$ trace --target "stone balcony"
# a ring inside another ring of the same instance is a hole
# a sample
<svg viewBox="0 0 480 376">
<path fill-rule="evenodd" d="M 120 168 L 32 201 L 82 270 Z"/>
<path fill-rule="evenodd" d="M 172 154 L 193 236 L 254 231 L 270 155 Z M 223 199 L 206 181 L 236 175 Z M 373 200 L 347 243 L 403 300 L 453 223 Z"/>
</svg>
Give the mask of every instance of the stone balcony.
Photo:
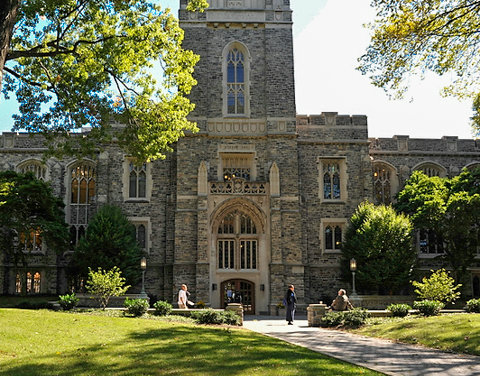
<svg viewBox="0 0 480 376">
<path fill-rule="evenodd" d="M 246 181 L 242 179 L 232 179 L 232 180 L 221 182 L 210 182 L 210 187 L 209 194 L 235 195 L 265 195 L 267 192 L 267 182 L 254 182 Z"/>
</svg>

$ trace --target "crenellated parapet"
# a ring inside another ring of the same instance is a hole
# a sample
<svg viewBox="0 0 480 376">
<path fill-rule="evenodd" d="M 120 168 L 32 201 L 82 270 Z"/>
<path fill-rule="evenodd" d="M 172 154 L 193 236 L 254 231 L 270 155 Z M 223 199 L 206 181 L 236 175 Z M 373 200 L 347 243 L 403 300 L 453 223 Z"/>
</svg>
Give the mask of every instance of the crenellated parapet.
<svg viewBox="0 0 480 376">
<path fill-rule="evenodd" d="M 300 140 L 308 142 L 308 140 L 314 141 L 315 140 L 323 142 L 367 142 L 368 132 L 367 116 L 363 115 L 340 115 L 336 112 L 324 112 L 318 115 L 297 115 L 297 131 Z"/>
<path fill-rule="evenodd" d="M 369 138 L 371 153 L 378 154 L 404 153 L 418 155 L 438 155 L 448 153 L 454 154 L 469 153 L 480 153 L 480 141 L 472 139 L 460 139 L 456 136 L 446 136 L 437 139 L 419 138 L 411 138 L 406 135 L 396 135 L 391 138 Z"/>
</svg>

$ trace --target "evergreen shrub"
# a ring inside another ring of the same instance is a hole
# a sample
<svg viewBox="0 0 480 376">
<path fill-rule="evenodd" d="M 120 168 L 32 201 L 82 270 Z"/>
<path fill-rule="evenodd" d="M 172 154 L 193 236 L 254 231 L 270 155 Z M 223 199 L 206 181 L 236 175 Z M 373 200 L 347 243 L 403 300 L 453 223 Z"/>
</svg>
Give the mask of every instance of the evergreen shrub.
<svg viewBox="0 0 480 376">
<path fill-rule="evenodd" d="M 412 308 L 407 304 L 392 304 L 387 307 L 387 310 L 391 312 L 394 318 L 395 317 L 403 317 L 407 316 L 409 312 Z"/>
<path fill-rule="evenodd" d="M 353 310 L 347 311 L 337 311 L 327 312 L 321 320 L 321 326 L 326 327 L 338 327 L 355 328 L 360 326 L 364 324 L 370 315 L 365 309 L 359 308 L 354 308 Z"/>
<path fill-rule="evenodd" d="M 128 314 L 135 316 L 133 317 L 137 317 L 141 316 L 147 312 L 149 308 L 149 303 L 147 299 L 132 299 L 126 298 L 124 302 L 124 305 L 127 309 Z"/>
<path fill-rule="evenodd" d="M 171 304 L 165 301 L 156 301 L 153 306 L 155 309 L 154 314 L 158 316 L 166 316 L 170 314 L 173 308 Z"/>
<path fill-rule="evenodd" d="M 435 316 L 439 314 L 441 309 L 444 307 L 444 304 L 441 302 L 433 300 L 424 300 L 420 301 L 415 301 L 414 304 L 414 308 L 418 310 L 422 315 L 427 316 Z"/>
<path fill-rule="evenodd" d="M 465 309 L 467 312 L 474 313 L 480 313 L 480 299 L 472 299 L 468 301 L 467 301 Z"/>
<path fill-rule="evenodd" d="M 58 302 L 64 311 L 67 311 L 73 309 L 78 303 L 79 302 L 79 298 L 74 294 L 76 293 L 74 293 L 70 294 L 60 295 L 59 298 Z"/>
</svg>

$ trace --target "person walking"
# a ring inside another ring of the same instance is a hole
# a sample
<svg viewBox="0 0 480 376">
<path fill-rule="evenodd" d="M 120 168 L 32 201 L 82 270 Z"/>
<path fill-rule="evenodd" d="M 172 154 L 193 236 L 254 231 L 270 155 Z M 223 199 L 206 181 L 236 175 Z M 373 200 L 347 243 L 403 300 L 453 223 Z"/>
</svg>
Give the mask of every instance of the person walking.
<svg viewBox="0 0 480 376">
<path fill-rule="evenodd" d="M 293 325 L 297 299 L 294 290 L 294 285 L 289 285 L 288 288 L 287 292 L 285 294 L 284 300 L 284 304 L 286 308 L 286 320 L 288 323 L 288 325 Z"/>
<path fill-rule="evenodd" d="M 186 284 L 182 284 L 178 294 L 178 307 L 181 309 L 188 309 L 187 302 L 188 302 L 187 295 L 187 286 Z"/>
</svg>

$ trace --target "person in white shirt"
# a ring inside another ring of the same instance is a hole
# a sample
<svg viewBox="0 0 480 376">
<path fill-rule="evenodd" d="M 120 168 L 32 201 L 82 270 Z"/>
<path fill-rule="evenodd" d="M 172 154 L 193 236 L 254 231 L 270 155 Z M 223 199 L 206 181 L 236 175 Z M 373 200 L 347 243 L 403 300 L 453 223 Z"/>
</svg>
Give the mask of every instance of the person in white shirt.
<svg viewBox="0 0 480 376">
<path fill-rule="evenodd" d="M 179 289 L 178 298 L 178 307 L 181 309 L 188 309 L 187 302 L 187 286 L 184 284 L 182 284 L 180 291 Z"/>
</svg>

